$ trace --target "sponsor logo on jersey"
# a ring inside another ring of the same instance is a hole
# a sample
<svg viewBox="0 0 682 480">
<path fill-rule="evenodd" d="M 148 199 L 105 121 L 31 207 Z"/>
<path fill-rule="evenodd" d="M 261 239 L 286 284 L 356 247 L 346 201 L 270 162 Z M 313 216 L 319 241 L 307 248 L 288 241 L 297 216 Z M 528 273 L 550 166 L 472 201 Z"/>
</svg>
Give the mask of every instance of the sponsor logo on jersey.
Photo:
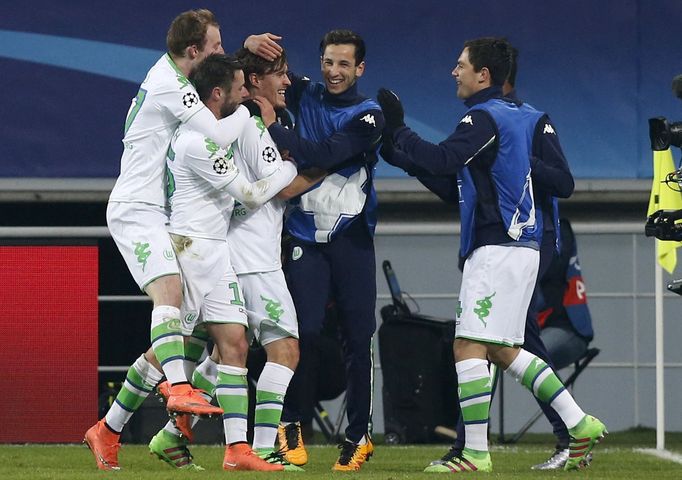
<svg viewBox="0 0 682 480">
<path fill-rule="evenodd" d="M 262 152 L 262 157 L 265 162 L 270 163 L 274 162 L 277 158 L 277 154 L 274 148 L 270 146 L 266 146 Z"/>
<path fill-rule="evenodd" d="M 478 308 L 473 309 L 473 312 L 478 316 L 479 320 L 483 323 L 484 327 L 487 327 L 487 321 L 484 319 L 489 316 L 491 307 L 493 306 L 491 299 L 495 296 L 496 292 L 491 295 L 483 298 L 483 299 L 476 301 Z"/>
<path fill-rule="evenodd" d="M 198 104 L 199 100 L 198 96 L 193 92 L 188 92 L 184 94 L 182 98 L 182 102 L 185 107 L 190 108 L 197 104 Z"/>
<path fill-rule="evenodd" d="M 303 254 L 303 251 L 301 247 L 299 246 L 295 246 L 292 251 L 292 260 L 295 261 L 301 258 Z"/>
<path fill-rule="evenodd" d="M 266 128 L 262 119 L 259 115 L 258 117 L 253 117 L 255 121 L 256 126 L 258 129 L 260 133 L 259 132 L 259 137 L 263 138 L 262 137 L 266 129 Z"/>
<path fill-rule="evenodd" d="M 149 243 L 135 242 L 133 244 L 135 247 L 134 254 L 137 258 L 137 262 L 142 265 L 143 272 L 146 266 L 147 260 L 151 254 L 151 252 L 149 249 Z"/>
<path fill-rule="evenodd" d="M 175 259 L 175 257 L 174 253 L 172 249 L 165 249 L 163 253 L 164 258 L 167 260 L 171 261 Z"/>
<path fill-rule="evenodd" d="M 543 130 L 543 134 L 554 134 L 556 135 L 555 131 L 550 123 L 546 123 Z"/>
<path fill-rule="evenodd" d="M 460 123 L 464 123 L 468 124 L 473 125 L 473 121 L 471 115 L 466 115 L 465 118 L 464 116 L 460 122 Z"/>
<path fill-rule="evenodd" d="M 231 166 L 229 161 L 225 157 L 220 157 L 215 160 L 213 164 L 213 169 L 217 174 L 221 175 L 225 175 L 231 170 Z"/>
<path fill-rule="evenodd" d="M 265 309 L 267 313 L 269 318 L 276 323 L 280 321 L 280 317 L 284 314 L 284 310 L 281 307 L 281 302 L 278 302 L 272 299 L 267 298 L 261 295 L 260 297 L 262 301 L 266 302 Z"/>
<path fill-rule="evenodd" d="M 205 143 L 205 147 L 206 149 L 209 153 L 209 158 L 212 158 L 220 149 L 220 148 L 214 141 L 209 138 L 204 139 Z"/>
<path fill-rule="evenodd" d="M 376 126 L 375 119 L 373 115 L 368 113 L 363 118 L 362 116 L 360 120 L 361 120 L 373 126 Z"/>
</svg>

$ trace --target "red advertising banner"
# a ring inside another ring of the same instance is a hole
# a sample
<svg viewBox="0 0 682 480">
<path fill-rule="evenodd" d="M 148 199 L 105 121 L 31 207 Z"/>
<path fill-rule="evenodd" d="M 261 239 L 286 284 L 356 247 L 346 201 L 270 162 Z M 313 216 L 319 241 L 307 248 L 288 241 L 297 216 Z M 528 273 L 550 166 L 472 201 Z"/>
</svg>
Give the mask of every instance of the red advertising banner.
<svg viewBox="0 0 682 480">
<path fill-rule="evenodd" d="M 85 430 L 97 421 L 98 378 L 98 250 L 96 246 L 23 246 L 0 246 L 0 302 L 2 330 L 2 347 L 0 351 L 0 382 L 4 392 L 0 397 L 0 442 L 80 442 Z"/>
</svg>

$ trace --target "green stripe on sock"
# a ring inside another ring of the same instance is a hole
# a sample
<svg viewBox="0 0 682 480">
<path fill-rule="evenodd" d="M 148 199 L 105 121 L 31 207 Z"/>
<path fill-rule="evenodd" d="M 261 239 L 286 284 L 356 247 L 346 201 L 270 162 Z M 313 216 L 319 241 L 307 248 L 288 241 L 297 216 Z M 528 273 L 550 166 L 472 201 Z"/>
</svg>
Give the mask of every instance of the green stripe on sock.
<svg viewBox="0 0 682 480">
<path fill-rule="evenodd" d="M 256 399 L 257 403 L 268 402 L 272 401 L 273 402 L 283 402 L 283 395 L 279 393 L 270 392 L 258 390 L 256 392 Z"/>
<path fill-rule="evenodd" d="M 214 394 L 215 384 L 209 380 L 196 370 L 195 370 L 193 374 L 192 380 L 192 384 L 197 388 L 201 389 L 212 395 Z"/>
<path fill-rule="evenodd" d="M 227 389 L 223 389 L 222 392 L 229 392 L 217 395 L 218 404 L 223 410 L 225 414 L 236 413 L 246 415 L 248 411 L 248 397 L 247 380 L 245 375 L 232 375 L 218 371 L 218 385 L 243 386 L 243 389 L 236 389 L 232 392 Z"/>
<path fill-rule="evenodd" d="M 490 377 L 485 377 L 480 379 L 479 379 L 468 382 L 460 383 L 459 388 L 459 396 L 462 400 L 473 396 L 491 392 L 491 381 Z"/>
<path fill-rule="evenodd" d="M 184 349 L 183 342 L 180 340 L 160 344 L 153 346 L 153 350 L 159 362 L 162 364 L 164 363 L 166 359 L 177 356 L 182 357 L 184 356 Z"/>
<path fill-rule="evenodd" d="M 126 377 L 129 381 L 135 385 L 149 389 L 153 389 L 155 385 L 151 385 L 145 381 L 144 377 L 142 377 L 136 369 L 134 365 L 129 368 Z"/>
<path fill-rule="evenodd" d="M 488 419 L 489 415 L 489 407 L 490 403 L 488 398 L 488 401 L 487 401 L 463 407 L 461 407 L 462 416 L 465 422 L 484 421 Z"/>
<path fill-rule="evenodd" d="M 123 405 L 129 410 L 136 411 L 144 401 L 148 395 L 140 396 L 127 389 L 124 385 L 119 392 L 116 398 Z"/>
<path fill-rule="evenodd" d="M 538 399 L 544 402 L 548 402 L 557 392 L 563 388 L 563 384 L 552 371 L 549 376 L 543 380 L 539 387 L 536 395 Z"/>
<path fill-rule="evenodd" d="M 180 326 L 180 319 L 169 319 L 161 323 L 152 328 L 150 333 L 151 337 L 151 341 L 154 342 L 158 338 L 164 335 L 169 334 L 174 334 L 182 337 Z"/>
<path fill-rule="evenodd" d="M 184 353 L 185 359 L 192 361 L 197 362 L 201 356 L 203 352 L 207 342 L 203 341 L 199 344 L 195 343 L 196 339 L 190 339 L 184 346 Z"/>
<path fill-rule="evenodd" d="M 254 419 L 255 424 L 261 424 L 278 425 L 281 418 L 282 412 L 282 408 L 276 409 L 260 408 L 255 410 L 255 414 Z"/>
<path fill-rule="evenodd" d="M 530 364 L 524 373 L 523 377 L 521 382 L 523 386 L 532 391 L 532 381 L 542 369 L 548 365 L 544 361 L 537 357 L 535 357 Z"/>
</svg>

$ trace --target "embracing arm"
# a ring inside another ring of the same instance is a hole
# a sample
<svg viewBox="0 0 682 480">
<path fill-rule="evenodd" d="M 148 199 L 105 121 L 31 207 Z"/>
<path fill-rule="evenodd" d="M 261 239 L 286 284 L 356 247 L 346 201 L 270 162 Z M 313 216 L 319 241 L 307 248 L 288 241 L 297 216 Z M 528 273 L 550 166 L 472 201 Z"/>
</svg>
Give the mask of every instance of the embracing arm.
<svg viewBox="0 0 682 480">
<path fill-rule="evenodd" d="M 478 154 L 493 148 L 497 148 L 497 134 L 493 122 L 485 112 L 475 110 L 466 115 L 454 131 L 448 138 L 438 144 L 434 144 L 424 140 L 417 134 L 407 127 L 399 127 L 393 134 L 393 141 L 397 147 L 408 155 L 418 165 L 432 175 L 453 175 L 469 164 Z"/>
<path fill-rule="evenodd" d="M 293 180 L 290 184 L 283 189 L 277 194 L 277 198 L 284 200 L 288 200 L 305 192 L 318 183 L 327 175 L 327 172 L 323 170 L 315 168 L 311 168 L 300 172 Z"/>
<path fill-rule="evenodd" d="M 250 117 L 250 113 L 246 107 L 240 105 L 233 114 L 218 121 L 214 114 L 207 108 L 202 109 L 194 115 L 186 122 L 192 129 L 213 140 L 221 147 L 229 147 L 242 133 Z"/>
<path fill-rule="evenodd" d="M 383 127 L 383 117 L 380 110 L 365 110 L 348 123 L 343 129 L 336 132 L 319 142 L 315 142 L 304 139 L 295 131 L 289 130 L 274 122 L 268 126 L 268 130 L 279 147 L 290 151 L 292 156 L 304 164 L 328 170 L 332 169 L 359 154 L 373 149 L 379 141 Z"/>
</svg>

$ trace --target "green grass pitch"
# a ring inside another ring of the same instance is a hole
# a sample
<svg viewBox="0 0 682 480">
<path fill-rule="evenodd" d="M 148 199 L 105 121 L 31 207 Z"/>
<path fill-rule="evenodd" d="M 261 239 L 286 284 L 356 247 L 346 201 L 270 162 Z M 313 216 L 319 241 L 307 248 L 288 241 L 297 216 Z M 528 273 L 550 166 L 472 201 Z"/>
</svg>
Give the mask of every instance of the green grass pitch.
<svg viewBox="0 0 682 480">
<path fill-rule="evenodd" d="M 60 479 L 68 480 L 108 478 L 141 480 L 152 479 L 167 480 L 193 478 L 202 479 L 243 479 L 272 477 L 281 478 L 282 473 L 238 472 L 225 472 L 221 470 L 223 448 L 219 446 L 193 446 L 195 462 L 207 469 L 203 472 L 177 471 L 150 455 L 145 445 L 124 445 L 119 456 L 122 470 L 118 472 L 99 472 L 88 449 L 81 445 L 0 445 L 0 478 L 9 480 Z M 523 443 L 513 446 L 494 446 L 491 453 L 495 472 L 488 474 L 466 474 L 488 478 L 523 479 L 556 479 L 560 478 L 581 479 L 682 479 L 682 464 L 637 452 L 634 447 L 652 448 L 655 444 L 651 430 L 612 434 L 596 448 L 593 464 L 587 469 L 576 472 L 536 472 L 529 469 L 530 465 L 543 461 L 550 454 L 551 436 L 528 435 Z M 338 473 L 330 470 L 339 453 L 335 446 L 309 446 L 310 461 L 303 472 L 283 473 L 301 480 L 324 478 L 336 479 L 348 475 L 373 480 L 430 479 L 447 476 L 451 474 L 426 474 L 421 471 L 430 461 L 439 457 L 446 451 L 447 446 L 386 446 L 378 444 L 373 458 L 358 473 Z M 682 434 L 667 434 L 667 447 L 682 458 Z"/>
</svg>

